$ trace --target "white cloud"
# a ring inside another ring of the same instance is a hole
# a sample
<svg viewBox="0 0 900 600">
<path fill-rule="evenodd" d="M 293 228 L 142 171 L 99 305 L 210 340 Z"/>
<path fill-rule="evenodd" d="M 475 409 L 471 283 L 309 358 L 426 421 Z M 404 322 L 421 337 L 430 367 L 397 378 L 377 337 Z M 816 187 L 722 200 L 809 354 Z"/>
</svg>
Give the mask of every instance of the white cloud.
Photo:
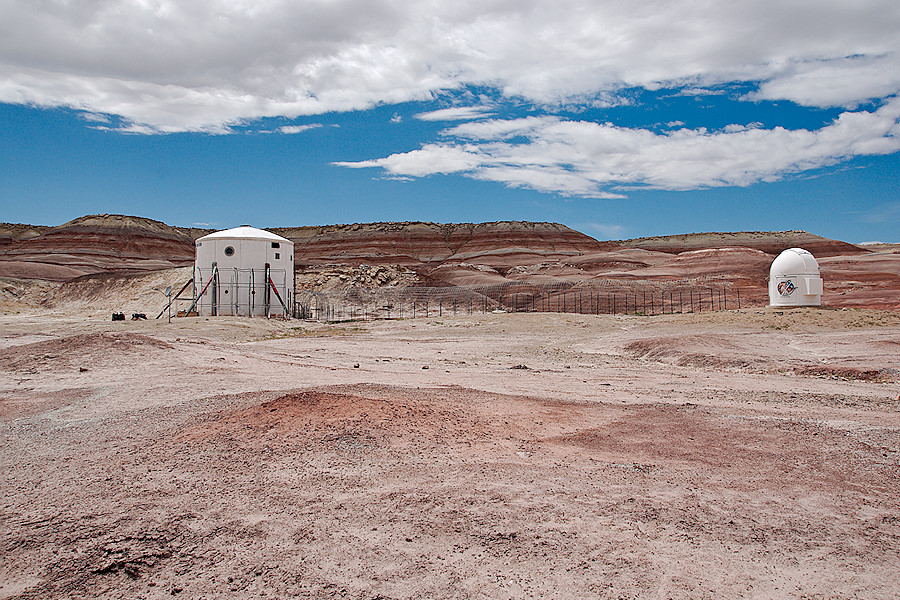
<svg viewBox="0 0 900 600">
<path fill-rule="evenodd" d="M 154 135 L 160 133 L 160 130 L 154 128 L 143 124 L 131 122 L 127 122 L 117 126 L 98 125 L 93 127 L 94 129 L 106 131 L 114 131 L 118 133 L 144 135 Z"/>
<path fill-rule="evenodd" d="M 830 165 L 855 156 L 892 153 L 900 150 L 900 99 L 893 99 L 876 111 L 844 112 L 831 124 L 817 130 L 762 129 L 756 124 L 711 131 L 704 129 L 679 129 L 662 133 L 583 121 L 570 121 L 548 116 L 465 123 L 446 130 L 445 135 L 458 141 L 425 145 L 419 150 L 361 162 L 337 164 L 352 168 L 379 167 L 394 176 L 424 176 L 432 174 L 460 173 L 470 177 L 566 195 L 604 198 L 622 197 L 622 192 L 633 187 L 667 190 L 685 190 L 725 186 L 745 186 L 762 181 L 774 181 L 786 175 Z"/>
<path fill-rule="evenodd" d="M 109 123 L 110 119 L 108 115 L 86 112 L 82 112 L 79 116 L 84 120 L 93 123 Z"/>
<path fill-rule="evenodd" d="M 625 226 L 613 224 L 588 223 L 583 227 L 597 232 L 603 236 L 612 239 L 621 236 L 626 230 Z"/>
<path fill-rule="evenodd" d="M 484 118 L 492 115 L 493 113 L 490 108 L 484 107 L 472 106 L 470 107 L 454 107 L 416 114 L 415 117 L 420 120 L 429 121 L 451 121 L 472 120 Z"/>
<path fill-rule="evenodd" d="M 891 55 L 846 57 L 833 60 L 815 60 L 789 64 L 760 86 L 759 90 L 748 95 L 748 99 L 789 99 L 802 105 L 817 106 L 829 105 L 853 107 L 867 100 L 887 97 L 900 91 L 900 70 L 896 54 Z"/>
<path fill-rule="evenodd" d="M 308 124 L 310 125 L 290 126 L 283 126 L 279 128 L 279 132 L 286 134 L 296 134 L 304 132 L 313 129 L 322 127 L 322 124 Z"/>
<path fill-rule="evenodd" d="M 419 150 L 394 155 L 381 159 L 356 162 L 336 162 L 334 165 L 354 168 L 381 167 L 391 175 L 398 176 L 411 176 L 420 177 L 433 174 L 465 173 L 474 170 L 482 162 L 479 151 L 473 147 L 428 144 Z"/>
<path fill-rule="evenodd" d="M 883 98 L 900 92 L 900 4 L 893 0 L 744 0 L 714 4 L 684 0 L 625 2 L 613 0 L 478 0 L 397 2 L 393 0 L 335 0 L 327 2 L 196 0 L 37 2 L 30 0 L 0 0 L 0 102 L 72 107 L 92 113 L 115 115 L 148 131 L 205 131 L 225 134 L 232 126 L 261 117 L 293 117 L 433 98 L 434 94 L 468 85 L 488 86 L 539 104 L 583 103 L 589 97 L 602 105 L 621 101 L 615 93 L 625 87 L 687 88 L 708 93 L 711 86 L 733 82 L 762 82 L 755 98 L 791 100 L 811 106 L 851 106 L 871 98 Z"/>
</svg>

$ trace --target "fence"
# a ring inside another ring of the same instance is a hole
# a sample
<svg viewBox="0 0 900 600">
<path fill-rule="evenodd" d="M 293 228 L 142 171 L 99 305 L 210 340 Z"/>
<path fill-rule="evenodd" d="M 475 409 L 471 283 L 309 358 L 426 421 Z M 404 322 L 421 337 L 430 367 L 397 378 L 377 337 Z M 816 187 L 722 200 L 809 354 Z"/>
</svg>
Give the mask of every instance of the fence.
<svg viewBox="0 0 900 600">
<path fill-rule="evenodd" d="M 429 317 L 462 314 L 466 315 L 494 312 L 550 312 L 592 314 L 628 314 L 647 315 L 725 310 L 729 308 L 740 308 L 740 291 L 727 282 L 711 279 L 658 282 L 624 282 L 616 280 L 540 283 L 510 282 L 492 285 L 441 287 L 354 288 L 329 292 L 298 290 L 295 295 L 294 316 L 298 318 L 331 321 Z"/>
<path fill-rule="evenodd" d="M 230 315 L 253 316 L 287 315 L 293 303 L 293 291 L 288 283 L 288 272 L 283 269 L 271 269 L 267 263 L 264 268 L 251 269 L 231 268 L 218 268 L 214 262 L 212 267 L 208 269 L 194 268 L 194 296 L 197 300 L 195 304 L 198 314 L 206 316 Z"/>
</svg>

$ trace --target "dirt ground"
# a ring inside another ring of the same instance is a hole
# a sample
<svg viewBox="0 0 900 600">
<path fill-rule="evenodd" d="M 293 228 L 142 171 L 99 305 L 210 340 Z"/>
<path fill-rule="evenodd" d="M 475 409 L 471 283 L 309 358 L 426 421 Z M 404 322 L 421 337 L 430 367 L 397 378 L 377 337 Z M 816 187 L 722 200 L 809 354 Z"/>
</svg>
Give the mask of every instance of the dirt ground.
<svg viewBox="0 0 900 600">
<path fill-rule="evenodd" d="M 649 317 L 546 314 L 500 314 L 384 322 L 325 324 L 226 317 L 114 322 L 81 310 L 0 315 L 0 429 L 2 436 L 0 598 L 526 598 L 867 598 L 898 598 L 900 576 L 900 313 L 852 309 L 751 310 Z"/>
</svg>

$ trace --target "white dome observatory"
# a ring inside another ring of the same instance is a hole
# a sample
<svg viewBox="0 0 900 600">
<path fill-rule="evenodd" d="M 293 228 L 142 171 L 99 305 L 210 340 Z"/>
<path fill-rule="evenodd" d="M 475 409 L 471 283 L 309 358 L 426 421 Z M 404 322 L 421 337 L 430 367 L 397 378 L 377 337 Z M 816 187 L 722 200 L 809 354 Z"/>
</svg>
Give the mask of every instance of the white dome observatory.
<svg viewBox="0 0 900 600">
<path fill-rule="evenodd" d="M 811 253 L 801 248 L 791 248 L 782 252 L 773 262 L 770 269 L 769 282 L 769 292 L 770 306 L 821 306 L 821 298 L 823 291 L 823 281 L 820 276 L 820 271 L 818 263 Z"/>
<path fill-rule="evenodd" d="M 231 315 L 238 316 L 290 316 L 294 293 L 293 242 L 270 232 L 248 226 L 242 226 L 206 235 L 196 240 L 194 283 L 197 296 L 195 302 L 199 314 L 203 316 Z"/>
</svg>

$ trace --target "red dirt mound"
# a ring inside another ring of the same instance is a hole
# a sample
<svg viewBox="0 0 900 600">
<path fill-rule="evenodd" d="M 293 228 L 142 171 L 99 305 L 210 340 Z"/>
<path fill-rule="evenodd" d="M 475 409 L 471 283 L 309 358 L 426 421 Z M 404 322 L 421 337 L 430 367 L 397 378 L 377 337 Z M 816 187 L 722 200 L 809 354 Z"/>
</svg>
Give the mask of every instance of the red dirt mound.
<svg viewBox="0 0 900 600">
<path fill-rule="evenodd" d="M 465 410 L 457 404 L 434 397 L 426 400 L 413 396 L 395 394 L 387 397 L 372 397 L 317 391 L 303 391 L 281 396 L 271 401 L 219 418 L 214 422 L 185 433 L 185 438 L 197 441 L 224 436 L 244 446 L 255 448 L 284 443 L 291 444 L 320 443 L 337 450 L 343 450 L 405 447 L 412 443 L 429 445 L 464 439 L 472 441 L 497 434 L 498 425 L 487 420 L 479 411 Z"/>
<path fill-rule="evenodd" d="M 144 335 L 124 332 L 116 333 L 83 334 L 0 349 L 0 369 L 18 372 L 31 372 L 66 369 L 77 367 L 92 368 L 113 363 L 127 355 L 143 356 L 148 349 L 158 351 L 174 349 L 170 344 Z"/>
</svg>

